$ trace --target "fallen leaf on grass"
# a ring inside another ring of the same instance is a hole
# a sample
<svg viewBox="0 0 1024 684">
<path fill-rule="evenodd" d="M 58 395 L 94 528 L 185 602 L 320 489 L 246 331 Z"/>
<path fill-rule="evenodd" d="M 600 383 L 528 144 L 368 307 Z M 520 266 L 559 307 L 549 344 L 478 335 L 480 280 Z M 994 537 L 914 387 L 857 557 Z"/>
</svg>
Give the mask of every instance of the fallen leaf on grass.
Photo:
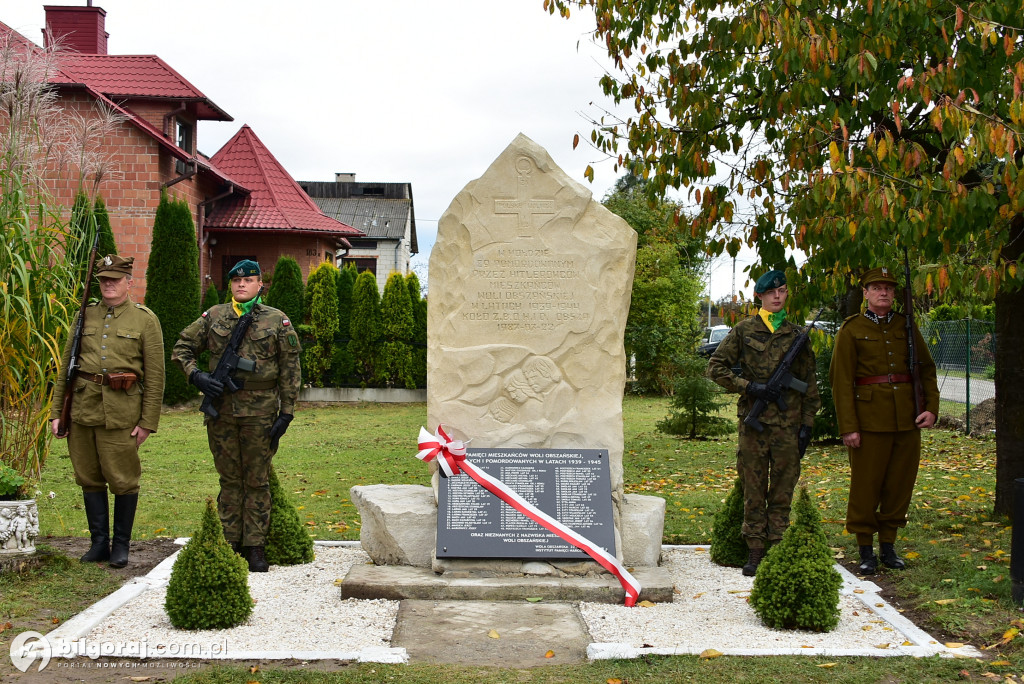
<svg viewBox="0 0 1024 684">
<path fill-rule="evenodd" d="M 257 673 L 260 669 L 258 665 L 254 665 L 250 667 L 249 671 L 253 674 Z"/>
<path fill-rule="evenodd" d="M 623 680 L 616 678 L 610 678 L 606 680 L 606 684 L 623 684 Z"/>
<path fill-rule="evenodd" d="M 151 680 L 151 677 L 147 676 L 132 676 L 128 677 L 129 681 L 136 682 L 146 682 Z"/>
<path fill-rule="evenodd" d="M 945 647 L 952 649 L 957 649 L 961 648 L 965 645 L 960 642 L 946 642 Z"/>
<path fill-rule="evenodd" d="M 830 668 L 835 667 L 837 663 L 833 662 L 829 663 L 825 663 L 817 664 L 817 667 L 822 668 Z"/>
<path fill-rule="evenodd" d="M 11 622 L 5 622 L 7 623 L 0 624 L 0 632 L 10 629 L 12 629 L 13 626 Z"/>
<path fill-rule="evenodd" d="M 554 657 L 555 655 L 554 650 L 550 650 L 546 652 L 544 657 L 549 659 Z"/>
<path fill-rule="evenodd" d="M 1007 660 L 999 660 L 991 662 L 991 665 L 998 666 L 1010 666 L 1011 662 Z"/>
<path fill-rule="evenodd" d="M 717 650 L 712 648 L 708 648 L 701 652 L 699 657 L 702 659 L 710 659 L 719 657 L 723 655 L 723 653 Z"/>
<path fill-rule="evenodd" d="M 492 629 L 487 633 L 487 637 L 494 639 L 499 639 L 500 637 L 499 633 L 496 630 Z"/>
<path fill-rule="evenodd" d="M 959 600 L 955 598 L 951 598 L 949 599 L 941 599 L 933 601 L 938 605 L 946 605 L 954 603 Z"/>
<path fill-rule="evenodd" d="M 54 624 L 59 624 L 60 621 L 59 618 L 55 617 L 53 617 L 51 621 L 53 625 Z"/>
<path fill-rule="evenodd" d="M 908 559 L 915 559 L 920 558 L 920 553 L 913 551 L 909 551 L 904 554 L 904 557 Z"/>
</svg>

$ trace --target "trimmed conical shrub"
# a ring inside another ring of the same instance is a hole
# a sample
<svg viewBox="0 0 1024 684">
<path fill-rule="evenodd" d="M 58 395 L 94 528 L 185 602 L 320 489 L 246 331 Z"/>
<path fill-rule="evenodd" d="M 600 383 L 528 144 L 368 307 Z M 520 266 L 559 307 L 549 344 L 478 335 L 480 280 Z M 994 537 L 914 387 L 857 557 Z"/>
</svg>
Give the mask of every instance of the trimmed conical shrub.
<svg viewBox="0 0 1024 684">
<path fill-rule="evenodd" d="M 744 503 L 741 478 L 737 478 L 733 488 L 727 496 L 722 507 L 716 512 L 713 520 L 712 537 L 710 552 L 710 557 L 713 562 L 721 566 L 740 567 L 744 565 L 748 556 L 748 548 L 745 540 L 742 535 L 742 530 Z"/>
<path fill-rule="evenodd" d="M 295 258 L 287 255 L 280 255 L 273 271 L 273 277 L 266 298 L 266 304 L 283 311 L 295 326 L 304 322 L 304 302 L 305 290 L 303 282 L 301 269 Z"/>
<path fill-rule="evenodd" d="M 269 526 L 265 547 L 265 558 L 270 565 L 295 565 L 314 561 L 313 540 L 299 518 L 297 511 L 281 485 L 275 470 L 271 467 L 269 482 L 272 501 Z"/>
<path fill-rule="evenodd" d="M 224 538 L 221 522 L 212 501 L 208 500 L 199 530 L 182 549 L 173 567 L 167 590 L 165 609 L 173 625 L 180 629 L 196 630 L 203 629 L 226 629 L 244 622 L 251 614 L 253 605 L 248 586 L 248 563 L 234 552 Z"/>
<path fill-rule="evenodd" d="M 779 629 L 793 629 L 827 632 L 835 628 L 839 620 L 839 590 L 842 584 L 841 575 L 833 568 L 833 559 L 820 523 L 820 517 L 805 488 L 801 488 L 799 497 L 794 507 L 795 521 L 785 532 L 781 541 L 773 547 L 758 567 L 749 601 L 754 610 L 766 626 Z"/>
</svg>

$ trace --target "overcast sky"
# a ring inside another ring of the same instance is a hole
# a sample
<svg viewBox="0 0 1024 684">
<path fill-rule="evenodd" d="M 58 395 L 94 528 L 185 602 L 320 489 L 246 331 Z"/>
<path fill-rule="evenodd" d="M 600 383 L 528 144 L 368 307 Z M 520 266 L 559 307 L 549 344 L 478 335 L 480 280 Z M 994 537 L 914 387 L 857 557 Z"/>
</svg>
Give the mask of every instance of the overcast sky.
<svg viewBox="0 0 1024 684">
<path fill-rule="evenodd" d="M 588 142 L 591 128 L 586 116 L 612 106 L 601 94 L 598 80 L 609 62 L 605 53 L 588 39 L 594 25 L 592 14 L 577 10 L 569 21 L 545 13 L 542 0 L 311 0 L 218 2 L 207 0 L 93 0 L 106 11 L 109 54 L 156 54 L 235 119 L 231 123 L 201 122 L 197 134 L 200 151 L 211 156 L 244 124 L 248 124 L 296 180 L 332 180 L 335 172 L 354 172 L 358 181 L 410 182 L 413 188 L 420 253 L 412 262 L 425 265 L 436 236 L 438 219 L 464 185 L 481 174 L 520 131 L 547 149 L 557 164 L 601 199 L 616 181 L 611 163 L 584 141 L 573 151 L 573 134 Z M 0 0 L 0 19 L 39 44 L 45 15 L 42 0 Z M 711 293 L 714 300 L 731 292 L 733 263 L 728 257 L 712 265 Z M 737 289 L 744 289 L 743 264 L 751 260 L 742 254 L 736 277 Z M 582 175 L 588 163 L 595 166 L 595 183 L 589 184 Z M 44 4 L 84 5 L 86 0 L 49 0 Z"/>
</svg>

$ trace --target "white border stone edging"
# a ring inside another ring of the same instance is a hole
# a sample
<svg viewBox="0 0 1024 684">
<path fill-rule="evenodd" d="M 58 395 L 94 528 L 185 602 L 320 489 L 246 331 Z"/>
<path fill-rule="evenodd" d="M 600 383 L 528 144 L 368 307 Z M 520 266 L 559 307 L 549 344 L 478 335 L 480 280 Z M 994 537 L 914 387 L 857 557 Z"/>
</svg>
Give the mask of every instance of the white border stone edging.
<svg viewBox="0 0 1024 684">
<path fill-rule="evenodd" d="M 150 589 L 166 586 L 179 550 L 154 567 L 146 576 L 134 578 L 117 590 L 70 619 L 45 636 L 55 657 L 72 658 L 79 657 L 72 643 L 87 635 L 115 611 Z M 201 660 L 339 660 L 393 664 L 403 664 L 408 662 L 408 654 L 405 648 L 368 647 L 357 651 L 241 651 L 202 655 Z M 198 659 L 193 655 L 174 655 L 149 646 L 144 653 L 116 656 L 122 659 L 136 658 L 183 659 Z M 359 547 L 361 543 L 353 541 L 314 541 L 315 545 L 328 546 Z M 189 538 L 179 538 L 174 541 L 180 545 L 186 544 Z"/>
<path fill-rule="evenodd" d="M 789 655 L 831 657 L 851 656 L 884 657 L 898 656 L 929 657 L 935 655 L 952 658 L 976 658 L 982 656 L 977 649 L 968 645 L 954 649 L 938 642 L 895 609 L 879 595 L 879 587 L 871 581 L 858 578 L 840 565 L 835 563 L 835 568 L 844 579 L 839 593 L 852 596 L 904 635 L 912 645 L 889 648 L 809 648 L 721 649 L 721 655 L 744 656 Z M 699 655 L 702 651 L 684 648 L 634 647 L 624 643 L 591 643 L 587 649 L 588 660 L 621 659 L 632 659 L 647 655 Z M 663 552 L 678 549 L 709 549 L 707 545 L 662 545 Z"/>
</svg>

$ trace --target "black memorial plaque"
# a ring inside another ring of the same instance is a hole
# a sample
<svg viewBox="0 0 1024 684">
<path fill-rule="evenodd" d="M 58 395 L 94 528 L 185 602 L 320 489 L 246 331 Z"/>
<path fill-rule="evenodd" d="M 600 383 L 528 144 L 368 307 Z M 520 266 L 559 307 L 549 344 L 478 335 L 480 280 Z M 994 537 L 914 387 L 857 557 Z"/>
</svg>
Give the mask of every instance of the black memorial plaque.
<svg viewBox="0 0 1024 684">
<path fill-rule="evenodd" d="M 608 450 L 602 449 L 471 449 L 467 453 L 467 460 L 480 470 L 497 479 L 534 506 L 613 555 L 615 550 Z M 436 557 L 444 558 L 573 559 L 590 557 L 585 553 L 519 512 L 482 487 L 467 474 L 461 472 L 456 478 L 440 478 Z"/>
</svg>

